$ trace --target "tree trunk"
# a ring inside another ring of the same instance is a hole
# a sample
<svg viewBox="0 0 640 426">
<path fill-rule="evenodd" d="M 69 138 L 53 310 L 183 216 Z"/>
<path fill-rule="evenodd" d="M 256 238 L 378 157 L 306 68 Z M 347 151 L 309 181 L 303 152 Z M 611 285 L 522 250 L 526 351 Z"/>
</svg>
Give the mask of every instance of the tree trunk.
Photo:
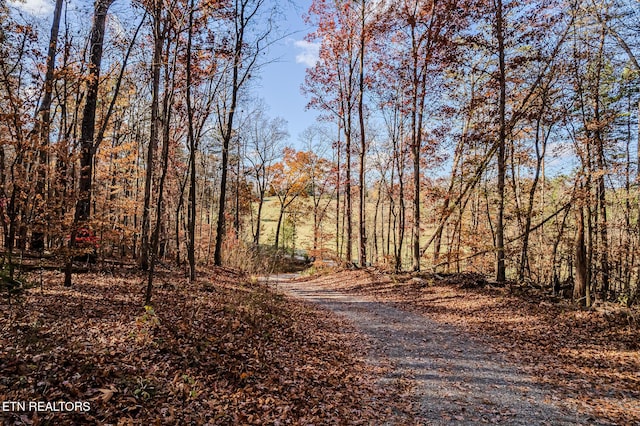
<svg viewBox="0 0 640 426">
<path fill-rule="evenodd" d="M 609 277 L 610 271 L 608 251 L 609 253 L 607 216 L 606 203 L 606 196 L 605 175 L 607 172 L 605 161 L 603 133 L 599 123 L 602 121 L 600 110 L 600 100 L 601 75 L 604 64 L 604 47 L 606 30 L 603 26 L 601 37 L 595 86 L 593 93 L 593 97 L 594 119 L 597 124 L 594 134 L 596 145 L 596 162 L 598 170 L 596 181 L 597 207 L 599 212 L 597 226 L 598 227 L 601 246 L 599 250 L 602 274 L 602 295 L 605 300 L 608 296 L 610 283 Z"/>
<path fill-rule="evenodd" d="M 165 137 L 162 148 L 161 165 L 162 169 L 158 187 L 158 196 L 156 210 L 156 220 L 151 242 L 147 284 L 145 294 L 145 306 L 149 306 L 151 302 L 153 286 L 153 279 L 158 252 L 161 228 L 163 223 L 162 219 L 164 187 L 168 166 L 169 146 L 169 140 Z M 169 113 L 168 108 L 164 110 L 167 130 L 164 132 L 168 134 Z M 170 94 L 165 94 L 165 99 L 169 98 Z M 165 106 L 168 106 L 169 102 L 165 102 Z"/>
<path fill-rule="evenodd" d="M 411 149 L 413 160 L 413 182 L 414 186 L 413 205 L 414 220 L 412 230 L 412 267 L 413 271 L 419 271 L 421 254 L 420 249 L 420 225 L 421 221 L 420 180 L 421 171 L 420 168 L 420 157 L 422 145 L 422 132 L 424 105 L 426 93 L 426 73 L 427 75 L 426 62 L 422 70 L 422 75 L 420 76 L 418 67 L 419 61 L 418 43 L 416 32 L 416 23 L 413 23 L 411 28 L 412 34 L 413 58 L 412 82 L 413 86 L 411 120 L 412 133 L 411 138 Z"/>
<path fill-rule="evenodd" d="M 161 233 L 164 227 L 163 214 L 164 192 L 164 187 L 168 168 L 171 121 L 171 116 L 173 101 L 173 96 L 175 87 L 177 52 L 170 67 L 168 60 L 165 64 L 164 83 L 164 90 L 162 108 L 162 116 L 159 121 L 163 123 L 162 132 L 162 140 L 163 142 L 160 162 L 161 170 L 160 178 L 158 183 L 155 224 L 150 246 L 149 255 L 148 280 L 145 295 L 145 306 L 149 306 L 151 302 L 155 267 L 158 256 L 164 255 L 163 250 L 159 250 Z M 167 43 L 167 52 L 170 51 L 169 43 Z"/>
<path fill-rule="evenodd" d="M 365 199 L 366 193 L 365 170 L 366 140 L 365 133 L 364 110 L 363 97 L 364 99 L 364 67 L 365 45 L 365 0 L 361 1 L 361 17 L 359 63 L 359 81 L 358 104 L 358 112 L 360 136 L 359 171 L 359 259 L 360 267 L 366 266 L 366 245 L 367 241 L 366 232 L 366 204 Z"/>
<path fill-rule="evenodd" d="M 374 252 L 372 258 L 373 262 L 378 263 L 379 261 L 379 253 L 378 228 L 378 221 L 379 211 L 383 212 L 384 206 L 381 207 L 382 187 L 382 182 L 379 182 L 378 186 L 377 197 L 374 211 L 373 226 L 373 230 L 372 232 L 374 240 L 373 247 Z M 381 236 L 383 242 L 384 240 L 384 229 L 382 225 L 381 228 L 382 235 Z M 384 217 L 382 212 L 382 224 L 384 221 Z"/>
<path fill-rule="evenodd" d="M 498 45 L 499 67 L 499 124 L 498 147 L 498 172 L 497 181 L 498 210 L 496 224 L 496 247 L 497 257 L 496 280 L 503 283 L 506 279 L 504 236 L 504 223 L 505 185 L 506 163 L 505 155 L 506 137 L 506 79 L 503 16 L 503 7 L 502 0 L 497 0 L 496 5 L 496 19 L 495 28 Z"/>
<path fill-rule="evenodd" d="M 196 154 L 197 148 L 195 139 L 193 118 L 194 114 L 191 98 L 191 87 L 192 81 L 191 62 L 193 19 L 195 4 L 195 0 L 191 0 L 190 5 L 188 30 L 186 60 L 186 99 L 188 122 L 188 133 L 189 153 L 190 175 L 189 204 L 188 213 L 188 250 L 187 254 L 189 265 L 189 279 L 192 283 L 195 279 L 196 273 L 195 250 L 195 228 L 196 206 Z"/>
<path fill-rule="evenodd" d="M 339 256 L 341 255 L 340 244 L 340 187 L 341 165 L 340 161 L 341 153 L 341 126 L 339 121 L 338 124 L 338 132 L 336 146 L 336 177 L 337 175 L 336 184 L 336 222 L 335 226 L 336 232 L 335 236 L 336 248 L 336 255 Z"/>
<path fill-rule="evenodd" d="M 103 0 L 97 2 L 95 7 L 94 20 L 90 41 L 91 49 L 89 64 L 89 82 L 83 114 L 80 143 L 81 149 L 81 158 L 80 162 L 81 168 L 79 188 L 80 195 L 76 208 L 77 217 L 79 222 L 87 222 L 90 216 L 92 180 L 93 175 L 94 141 L 96 113 L 101 64 L 107 12 L 113 0 Z"/>
<path fill-rule="evenodd" d="M 155 0 L 154 5 L 154 10 L 152 15 L 153 21 L 154 50 L 151 67 L 152 77 L 152 92 L 151 115 L 149 144 L 147 151 L 147 165 L 145 179 L 144 196 L 142 218 L 140 262 L 140 266 L 143 271 L 149 269 L 149 252 L 151 192 L 153 181 L 154 158 L 156 149 L 158 144 L 159 123 L 159 101 L 160 79 L 162 60 L 163 40 L 164 36 L 161 26 L 163 4 L 161 0 Z"/>
<path fill-rule="evenodd" d="M 279 215 L 276 229 L 274 247 L 277 250 L 279 242 L 280 231 L 285 208 L 282 204 L 281 204 L 279 212 Z"/>
<path fill-rule="evenodd" d="M 399 200 L 399 216 L 397 234 L 397 244 L 394 244 L 395 248 L 395 271 L 398 272 L 402 270 L 402 250 L 404 242 L 406 221 L 406 206 L 404 194 L 404 172 L 400 169 L 404 166 L 404 162 L 399 159 L 397 164 L 398 170 L 399 192 L 398 196 Z"/>
<path fill-rule="evenodd" d="M 214 266 L 222 266 L 222 246 L 225 230 L 225 217 L 227 186 L 227 182 L 229 155 L 229 147 L 231 139 L 233 135 L 233 122 L 237 103 L 238 93 L 240 89 L 240 80 L 239 75 L 244 44 L 244 8 L 241 12 L 235 11 L 241 15 L 236 18 L 236 35 L 234 55 L 234 60 L 232 72 L 231 95 L 231 101 L 229 109 L 227 113 L 226 125 L 222 132 L 222 153 L 220 195 L 217 223 L 216 241 L 214 255 Z"/>
<path fill-rule="evenodd" d="M 346 159 L 345 164 L 346 179 L 345 184 L 345 213 L 347 225 L 346 254 L 346 260 L 349 265 L 353 262 L 352 253 L 352 240 L 353 230 L 352 209 L 351 166 L 351 137 L 350 124 L 345 130 Z"/>
<path fill-rule="evenodd" d="M 36 122 L 33 132 L 35 137 L 39 138 L 39 166 L 37 172 L 35 190 L 40 199 L 36 207 L 36 222 L 39 226 L 32 232 L 31 243 L 31 249 L 41 251 L 44 249 L 44 219 L 45 189 L 46 172 L 48 157 L 49 133 L 50 118 L 54 80 L 54 75 L 59 27 L 63 2 L 60 0 L 56 0 L 47 56 L 46 70 L 43 97 L 37 113 Z"/>
<path fill-rule="evenodd" d="M 259 195 L 259 200 L 257 213 L 256 220 L 257 225 L 256 226 L 256 230 L 254 236 L 254 246 L 259 248 L 260 235 L 261 231 L 260 226 L 261 228 L 261 221 L 263 205 L 264 205 L 265 191 L 261 189 Z"/>
<path fill-rule="evenodd" d="M 93 23 L 90 41 L 89 74 L 87 94 L 82 118 L 80 143 L 81 149 L 79 191 L 79 197 L 75 207 L 74 221 L 69 242 L 70 252 L 67 261 L 64 284 L 68 287 L 72 285 L 71 277 L 73 257 L 73 252 L 76 246 L 76 238 L 78 229 L 89 220 L 90 216 L 92 182 L 93 172 L 94 142 L 96 111 L 98 96 L 99 81 L 105 31 L 107 12 L 113 0 L 98 0 L 95 5 Z"/>
<path fill-rule="evenodd" d="M 240 235 L 240 189 L 241 191 L 240 185 L 241 163 L 240 159 L 241 153 L 241 141 L 238 137 L 237 144 L 236 173 L 235 190 L 234 222 L 234 228 L 235 236 L 239 241 Z"/>
<path fill-rule="evenodd" d="M 174 227 L 175 231 L 176 257 L 176 264 L 179 268 L 182 262 L 181 253 L 180 223 L 182 218 L 182 214 L 181 214 L 183 206 L 184 206 L 185 192 L 188 176 L 185 176 L 185 178 L 180 185 L 180 188 L 178 202 L 175 211 L 175 222 Z"/>
<path fill-rule="evenodd" d="M 540 112 L 536 121 L 536 135 L 535 139 L 536 163 L 536 167 L 532 184 L 529 194 L 528 202 L 525 220 L 524 234 L 523 238 L 521 255 L 518 276 L 518 281 L 524 281 L 525 271 L 528 266 L 528 251 L 533 208 L 535 200 L 535 196 L 545 155 L 547 142 L 547 135 L 541 124 L 545 101 L 543 103 L 543 108 Z M 542 146 L 540 145 L 542 141 Z"/>
<path fill-rule="evenodd" d="M 461 139 L 455 149 L 450 181 L 447 193 L 444 198 L 441 217 L 441 221 L 447 213 L 449 209 L 451 198 L 456 180 L 459 165 L 461 161 L 463 143 L 465 143 L 465 136 L 467 132 L 468 124 L 468 120 L 464 126 Z M 442 234 L 444 230 L 444 227 L 439 227 L 436 231 L 434 241 L 433 268 L 436 273 L 438 270 L 438 266 L 442 240 Z"/>
<path fill-rule="evenodd" d="M 586 254 L 584 227 L 584 217 L 583 208 L 579 206 L 578 219 L 578 230 L 575 245 L 575 265 L 576 273 L 573 292 L 574 301 L 587 306 L 591 305 L 588 296 L 590 284 L 588 276 L 587 253 Z"/>
</svg>

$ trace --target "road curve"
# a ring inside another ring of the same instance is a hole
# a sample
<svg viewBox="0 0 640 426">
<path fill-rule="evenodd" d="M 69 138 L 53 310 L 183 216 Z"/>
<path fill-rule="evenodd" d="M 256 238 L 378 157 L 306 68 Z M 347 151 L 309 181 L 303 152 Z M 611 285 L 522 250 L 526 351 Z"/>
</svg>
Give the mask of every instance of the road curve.
<svg viewBox="0 0 640 426">
<path fill-rule="evenodd" d="M 301 280 L 290 274 L 269 277 L 270 285 L 286 295 L 320 305 L 343 317 L 374 343 L 369 359 L 374 365 L 383 359 L 391 363 L 393 370 L 388 377 L 380 379 L 382 384 L 399 378 L 412 381 L 415 413 L 420 425 L 466 425 L 489 424 L 524 425 L 566 425 L 607 424 L 578 411 L 525 373 L 516 365 L 510 364 L 496 352 L 476 341 L 468 334 L 450 325 L 439 323 L 419 315 L 401 310 L 387 304 L 371 300 L 361 296 L 346 294 L 331 289 L 328 278 Z"/>
</svg>

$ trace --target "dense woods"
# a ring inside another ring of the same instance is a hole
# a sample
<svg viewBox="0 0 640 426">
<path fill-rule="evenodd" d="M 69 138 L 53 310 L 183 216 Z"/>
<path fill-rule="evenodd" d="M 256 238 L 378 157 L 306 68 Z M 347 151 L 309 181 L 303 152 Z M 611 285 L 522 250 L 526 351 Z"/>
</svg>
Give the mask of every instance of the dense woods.
<svg viewBox="0 0 640 426">
<path fill-rule="evenodd" d="M 638 297 L 640 226 L 638 155 L 640 67 L 638 63 L 640 18 L 637 5 L 622 0 L 605 2 L 549 0 L 516 1 L 314 0 L 305 16 L 315 29 L 306 40 L 319 45 L 319 59 L 308 71 L 303 89 L 310 107 L 321 112 L 320 121 L 295 141 L 289 137 L 285 117 L 271 117 L 265 101 L 256 98 L 256 81 L 269 61 L 268 48 L 283 36 L 281 3 L 264 0 L 147 0 L 122 3 L 118 0 L 97 0 L 90 11 L 71 10 L 68 2 L 56 1 L 51 18 L 36 18 L 1 0 L 0 5 L 0 205 L 4 272 L 11 277 L 26 257 L 51 258 L 67 268 L 67 285 L 71 285 L 74 260 L 134 262 L 148 273 L 147 303 L 150 299 L 156 263 L 178 264 L 193 281 L 199 268 L 209 265 L 254 267 L 251 262 L 267 251 L 305 249 L 318 259 L 333 259 L 355 267 L 371 264 L 397 271 L 474 272 L 493 276 L 496 281 L 537 285 L 589 306 L 596 298 L 632 305 Z M 270 196 L 277 200 L 278 217 L 274 232 L 266 232 L 263 206 Z M 303 222 L 313 223 L 309 236 L 299 235 L 295 226 Z"/>
<path fill-rule="evenodd" d="M 640 9 L 634 0 L 477 0 L 164 0 L 0 1 L 0 424 L 426 424 L 439 423 L 636 424 L 640 421 L 639 295 L 640 279 L 640 40 Z M 264 87 L 283 47 L 304 46 L 315 52 L 294 65 L 305 77 L 298 92 L 317 119 L 297 134 L 288 127 L 294 118 L 272 113 Z M 305 35 L 286 28 L 295 14 L 306 23 Z"/>
</svg>

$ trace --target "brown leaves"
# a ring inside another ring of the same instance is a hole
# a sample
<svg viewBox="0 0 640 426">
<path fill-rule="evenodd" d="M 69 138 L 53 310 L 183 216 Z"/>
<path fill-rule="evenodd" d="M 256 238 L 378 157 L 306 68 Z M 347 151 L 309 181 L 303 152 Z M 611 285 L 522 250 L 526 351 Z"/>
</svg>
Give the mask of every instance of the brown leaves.
<svg viewBox="0 0 640 426">
<path fill-rule="evenodd" d="M 100 394 L 100 395 L 90 399 L 93 401 L 100 400 L 105 403 L 111 400 L 114 395 L 114 394 L 118 392 L 116 388 L 112 385 L 111 387 L 105 389 L 105 388 L 96 389 Z"/>
<path fill-rule="evenodd" d="M 451 275 L 446 277 L 424 275 L 417 278 L 411 274 L 386 275 L 373 271 L 352 271 L 326 277 L 326 286 L 369 295 L 381 300 L 396 303 L 403 308 L 421 313 L 436 321 L 454 325 L 470 332 L 518 362 L 540 380 L 557 388 L 562 400 L 569 400 L 602 418 L 606 418 L 619 424 L 635 424 L 640 422 L 640 355 L 638 345 L 640 338 L 640 328 L 635 320 L 638 314 L 612 304 L 606 304 L 589 311 L 578 308 L 565 301 L 555 301 L 540 293 L 509 294 L 508 288 L 491 288 L 482 277 L 472 274 Z"/>
<path fill-rule="evenodd" d="M 170 282 L 176 285 L 158 288 L 154 306 L 144 309 L 140 305 L 144 279 L 135 273 L 93 274 L 79 275 L 74 289 L 63 288 L 61 274 L 46 272 L 44 278 L 44 290 L 30 289 L 21 307 L 0 305 L 0 401 L 89 401 L 91 411 L 60 414 L 51 412 L 31 413 L 2 413 L 10 421 L 62 424 L 108 423 L 113 424 L 300 424 L 381 423 L 374 419 L 391 417 L 382 407 L 389 404 L 375 387 L 364 363 L 356 357 L 360 344 L 337 319 L 323 312 L 272 294 L 259 285 L 243 284 L 243 277 L 232 271 L 218 270 L 190 287 L 183 278 L 171 273 L 160 273 L 158 282 Z M 215 287 L 215 292 L 207 291 L 204 284 Z"/>
</svg>

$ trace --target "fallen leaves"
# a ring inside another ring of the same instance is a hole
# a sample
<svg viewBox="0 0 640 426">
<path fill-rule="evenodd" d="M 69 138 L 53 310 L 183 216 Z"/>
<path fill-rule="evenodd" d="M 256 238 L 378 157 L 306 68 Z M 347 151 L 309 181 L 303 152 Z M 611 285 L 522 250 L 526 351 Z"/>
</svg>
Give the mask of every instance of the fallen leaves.
<svg viewBox="0 0 640 426">
<path fill-rule="evenodd" d="M 43 290 L 30 289 L 21 307 L 0 305 L 0 401 L 89 401 L 92 409 L 87 412 L 0 413 L 0 420 L 10 423 L 38 424 L 42 423 L 69 424 L 103 423 L 114 424 L 357 424 L 382 423 L 393 417 L 386 409 L 391 403 L 390 398 L 374 385 L 374 379 L 357 352 L 362 350 L 355 334 L 331 315 L 308 305 L 296 303 L 270 292 L 262 285 L 245 283 L 243 277 L 232 271 L 216 270 L 192 285 L 173 272 L 162 272 L 159 282 L 174 283 L 157 289 L 153 306 L 142 309 L 143 279 L 136 272 L 79 275 L 73 289 L 63 287 L 61 274 L 45 272 Z"/>
<path fill-rule="evenodd" d="M 444 276 L 422 274 L 417 280 L 414 274 L 384 274 L 374 270 L 344 272 L 320 278 L 326 287 L 370 296 L 377 300 L 395 303 L 401 308 L 421 313 L 436 321 L 457 326 L 500 351 L 530 371 L 537 379 L 555 387 L 561 400 L 568 401 L 616 424 L 640 424 L 640 325 L 637 320 L 639 314 L 612 304 L 604 304 L 590 311 L 580 309 L 563 300 L 555 300 L 539 293 L 522 291 L 510 294 L 508 289 L 489 286 L 483 278 L 475 274 L 455 274 Z"/>
<path fill-rule="evenodd" d="M 106 402 L 110 401 L 114 394 L 118 392 L 116 388 L 112 386 L 112 387 L 106 389 L 104 388 L 95 389 L 100 393 L 100 395 L 90 399 L 91 401 L 101 400 L 102 402 Z"/>
</svg>

